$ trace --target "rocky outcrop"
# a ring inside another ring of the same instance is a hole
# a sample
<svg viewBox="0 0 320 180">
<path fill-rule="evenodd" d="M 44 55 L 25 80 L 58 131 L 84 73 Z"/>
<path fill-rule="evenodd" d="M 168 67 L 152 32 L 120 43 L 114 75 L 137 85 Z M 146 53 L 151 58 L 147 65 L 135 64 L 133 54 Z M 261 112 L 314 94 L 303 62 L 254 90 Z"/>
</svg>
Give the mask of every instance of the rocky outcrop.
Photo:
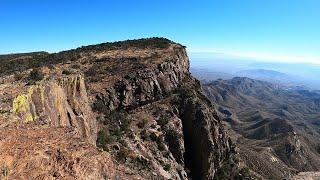
<svg viewBox="0 0 320 180">
<path fill-rule="evenodd" d="M 190 76 L 189 78 L 191 78 L 180 87 L 181 102 L 180 107 L 180 115 L 183 125 L 183 134 L 184 132 L 186 166 L 191 170 L 191 177 L 194 179 L 214 179 L 215 174 L 224 162 L 227 161 L 234 152 L 232 146 L 231 141 L 228 137 L 222 125 L 221 120 L 218 116 L 213 106 L 202 93 L 199 82 Z"/>
<path fill-rule="evenodd" d="M 17 133 L 12 144 L 8 136 L 0 142 L 0 165 L 5 164 L 10 170 L 18 164 L 18 168 L 8 174 L 12 177 L 51 178 L 80 179 L 161 179 L 213 179 L 221 167 L 233 153 L 231 143 L 213 106 L 202 93 L 200 83 L 189 75 L 189 61 L 185 47 L 162 38 L 110 43 L 85 47 L 52 55 L 48 54 L 35 62 L 44 74 L 44 80 L 37 81 L 35 85 L 25 85 L 20 81 L 21 90 L 14 94 L 12 113 L 19 118 L 22 127 L 12 128 L 5 127 L 8 134 Z M 31 72 L 26 70 L 23 75 L 26 80 Z M 14 154 L 13 149 L 19 149 L 18 156 Z M 28 146 L 21 145 L 20 141 L 24 140 Z M 4 155 L 11 152 L 10 158 Z M 28 68 L 29 64 L 20 68 Z M 8 158 L 12 163 L 6 163 Z M 31 163 L 36 167 L 29 167 Z M 91 144 L 85 143 L 87 139 Z M 22 162 L 17 161 L 22 158 Z"/>
<path fill-rule="evenodd" d="M 169 94 L 173 90 L 174 90 L 185 76 L 189 74 L 189 60 L 186 53 L 185 49 L 181 48 L 177 48 L 176 53 L 172 55 L 172 59 L 161 63 L 154 69 L 141 70 L 134 72 L 128 72 L 128 74 L 124 76 L 124 78 L 114 83 L 114 85 L 107 88 L 107 92 L 98 95 L 97 98 L 100 101 L 111 110 L 118 108 L 131 109 L 151 102 L 157 100 L 161 99 Z"/>
<path fill-rule="evenodd" d="M 27 93 L 24 93 L 15 98 L 13 102 L 13 110 L 24 122 L 37 121 L 48 123 L 53 127 L 67 126 L 74 127 L 79 137 L 87 139 L 94 144 L 96 139 L 96 123 L 91 110 L 89 103 L 83 76 L 81 75 L 72 75 L 68 76 L 64 76 L 54 80 L 50 80 L 41 82 L 28 88 Z"/>
</svg>

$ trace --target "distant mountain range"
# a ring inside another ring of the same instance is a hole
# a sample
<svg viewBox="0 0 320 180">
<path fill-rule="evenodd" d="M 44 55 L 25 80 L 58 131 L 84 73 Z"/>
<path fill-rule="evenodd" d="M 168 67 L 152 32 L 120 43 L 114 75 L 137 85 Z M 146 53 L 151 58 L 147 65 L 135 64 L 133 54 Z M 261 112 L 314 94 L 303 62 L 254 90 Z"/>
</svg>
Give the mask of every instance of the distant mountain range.
<svg viewBox="0 0 320 180">
<path fill-rule="evenodd" d="M 277 71 L 265 69 L 253 69 L 249 70 L 245 70 L 237 72 L 237 74 L 241 74 L 245 76 L 256 76 L 258 78 L 275 78 L 287 76 L 289 76 L 284 73 L 282 73 Z"/>
<path fill-rule="evenodd" d="M 229 79 L 233 77 L 247 77 L 255 79 L 262 80 L 287 86 L 292 87 L 298 86 L 307 89 L 320 89 L 320 65 L 315 64 L 301 63 L 270 62 L 263 60 L 259 60 L 253 59 L 234 56 L 230 56 L 223 54 L 210 54 L 210 56 L 206 54 L 197 54 L 191 54 L 191 73 L 199 79 L 204 81 L 208 81 L 220 79 Z"/>
<path fill-rule="evenodd" d="M 290 177 L 297 171 L 320 171 L 320 121 L 320 96 L 319 91 L 315 91 L 288 89 L 278 85 L 262 81 L 238 77 L 228 80 L 218 80 L 207 83 L 203 86 L 204 91 L 211 101 L 216 104 L 219 112 L 225 117 L 225 121 L 230 128 L 233 140 L 239 145 L 239 150 L 241 158 L 251 169 L 257 173 L 257 177 L 261 177 L 265 179 L 281 179 Z M 258 73 L 279 76 L 284 76 L 281 73 L 259 70 Z"/>
</svg>

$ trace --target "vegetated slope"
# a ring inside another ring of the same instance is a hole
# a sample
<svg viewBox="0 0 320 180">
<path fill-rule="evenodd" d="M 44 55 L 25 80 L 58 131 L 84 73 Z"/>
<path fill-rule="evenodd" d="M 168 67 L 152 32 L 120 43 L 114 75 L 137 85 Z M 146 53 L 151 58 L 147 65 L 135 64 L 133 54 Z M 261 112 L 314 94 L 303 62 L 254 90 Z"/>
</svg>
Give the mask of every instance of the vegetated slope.
<svg viewBox="0 0 320 180">
<path fill-rule="evenodd" d="M 320 107 L 319 101 L 320 96 L 317 92 L 285 89 L 273 84 L 253 79 L 237 77 L 229 80 L 217 80 L 204 85 L 204 90 L 210 100 L 219 105 L 219 112 L 225 115 L 225 120 L 230 126 L 231 131 L 233 131 L 233 138 L 237 141 L 240 148 L 240 153 L 242 158 L 251 169 L 265 178 L 271 179 L 288 178 L 296 171 L 319 171 L 320 167 L 320 143 L 319 139 L 320 135 L 319 127 Z"/>
<path fill-rule="evenodd" d="M 204 179 L 246 177 L 249 173 L 239 173 L 239 166 L 233 146 L 214 107 L 202 93 L 199 82 L 189 74 L 189 62 L 185 47 L 163 38 L 150 38 L 88 46 L 53 54 L 45 53 L 36 53 L 1 56 L 0 79 L 0 125 L 1 129 L 0 148 L 0 158 L 1 178 L 60 179 Z"/>
</svg>

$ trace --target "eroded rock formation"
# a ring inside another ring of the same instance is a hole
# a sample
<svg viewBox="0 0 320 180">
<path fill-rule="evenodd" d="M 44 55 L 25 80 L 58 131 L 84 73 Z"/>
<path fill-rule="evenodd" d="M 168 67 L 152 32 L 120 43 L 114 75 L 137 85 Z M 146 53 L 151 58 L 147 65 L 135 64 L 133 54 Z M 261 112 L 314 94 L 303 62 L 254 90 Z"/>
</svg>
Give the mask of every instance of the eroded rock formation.
<svg viewBox="0 0 320 180">
<path fill-rule="evenodd" d="M 174 54 L 167 61 L 159 63 L 154 68 L 142 69 L 138 69 L 138 71 L 129 72 L 121 79 L 115 82 L 112 86 L 106 87 L 107 91 L 100 94 L 96 97 L 112 110 L 120 107 L 125 109 L 137 107 L 154 101 L 159 100 L 170 94 L 172 90 L 174 90 L 185 76 L 189 74 L 189 61 L 185 50 L 180 47 L 177 47 Z"/>
<path fill-rule="evenodd" d="M 29 87 L 26 93 L 22 93 L 13 100 L 13 112 L 19 116 L 23 122 L 37 121 L 41 121 L 44 123 L 50 123 L 51 127 L 69 126 L 74 127 L 77 134 L 81 137 L 87 139 L 95 145 L 97 126 L 90 107 L 83 76 L 79 74 L 80 75 L 75 75 L 65 76 L 45 81 Z"/>
<path fill-rule="evenodd" d="M 0 139 L 0 164 L 11 170 L 5 176 L 14 178 L 18 177 L 80 179 L 189 179 L 213 179 L 224 164 L 228 163 L 233 153 L 232 145 L 216 112 L 214 107 L 202 93 L 200 83 L 191 76 L 189 70 L 189 61 L 185 47 L 165 39 L 157 38 L 111 43 L 84 47 L 55 54 L 42 54 L 32 55 L 20 62 L 23 57 L 9 61 L 18 61 L 23 65 L 0 72 L 4 84 L 0 88 L 10 93 L 0 93 L 0 97 L 6 98 L 6 103 L 0 107 L 8 108 L 7 104 L 12 104 L 12 110 L 1 114 L 0 122 L 5 122 L 3 133 L 16 135 Z M 34 62 L 45 77 L 33 85 L 25 82 Z M 19 76 L 11 74 L 16 68 L 24 70 Z M 9 119 L 18 119 L 10 122 Z M 11 67 L 5 62 L 6 67 Z"/>
</svg>

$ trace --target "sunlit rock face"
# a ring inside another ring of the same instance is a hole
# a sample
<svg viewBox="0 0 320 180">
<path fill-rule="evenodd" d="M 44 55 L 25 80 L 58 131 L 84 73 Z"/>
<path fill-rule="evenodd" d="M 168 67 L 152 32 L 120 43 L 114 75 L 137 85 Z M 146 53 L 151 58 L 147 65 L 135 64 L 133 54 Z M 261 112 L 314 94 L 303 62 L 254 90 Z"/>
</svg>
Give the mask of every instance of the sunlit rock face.
<svg viewBox="0 0 320 180">
<path fill-rule="evenodd" d="M 45 123 L 49 123 L 52 127 L 69 126 L 74 127 L 79 136 L 87 139 L 92 143 L 94 143 L 96 138 L 96 123 L 92 115 L 92 112 L 89 103 L 83 76 L 81 75 L 72 75 L 68 76 L 64 76 L 54 80 L 44 81 L 30 87 L 29 88 L 26 93 L 23 93 L 16 97 L 13 102 L 13 110 L 20 118 L 22 122 L 39 121 Z"/>
<path fill-rule="evenodd" d="M 207 179 L 214 179 L 222 165 L 227 164 L 233 153 L 232 145 L 217 114 L 214 107 L 202 93 L 200 83 L 189 74 L 189 60 L 185 47 L 164 38 L 145 39 L 94 45 L 54 54 L 44 53 L 32 53 L 20 56 L 16 59 L 9 59 L 17 56 L 8 56 L 9 60 L 3 62 L 4 66 L 0 66 L 0 88 L 0 108 L 0 127 L 4 127 L 0 135 L 8 135 L 0 140 L 0 168 L 5 167 L 6 176 L 15 179 L 37 178 L 44 179 Z M 30 83 L 30 75 L 35 69 L 43 74 L 43 79 L 38 79 Z M 14 67 L 10 62 L 16 62 Z M 18 69 L 20 73 L 16 74 Z"/>
</svg>

